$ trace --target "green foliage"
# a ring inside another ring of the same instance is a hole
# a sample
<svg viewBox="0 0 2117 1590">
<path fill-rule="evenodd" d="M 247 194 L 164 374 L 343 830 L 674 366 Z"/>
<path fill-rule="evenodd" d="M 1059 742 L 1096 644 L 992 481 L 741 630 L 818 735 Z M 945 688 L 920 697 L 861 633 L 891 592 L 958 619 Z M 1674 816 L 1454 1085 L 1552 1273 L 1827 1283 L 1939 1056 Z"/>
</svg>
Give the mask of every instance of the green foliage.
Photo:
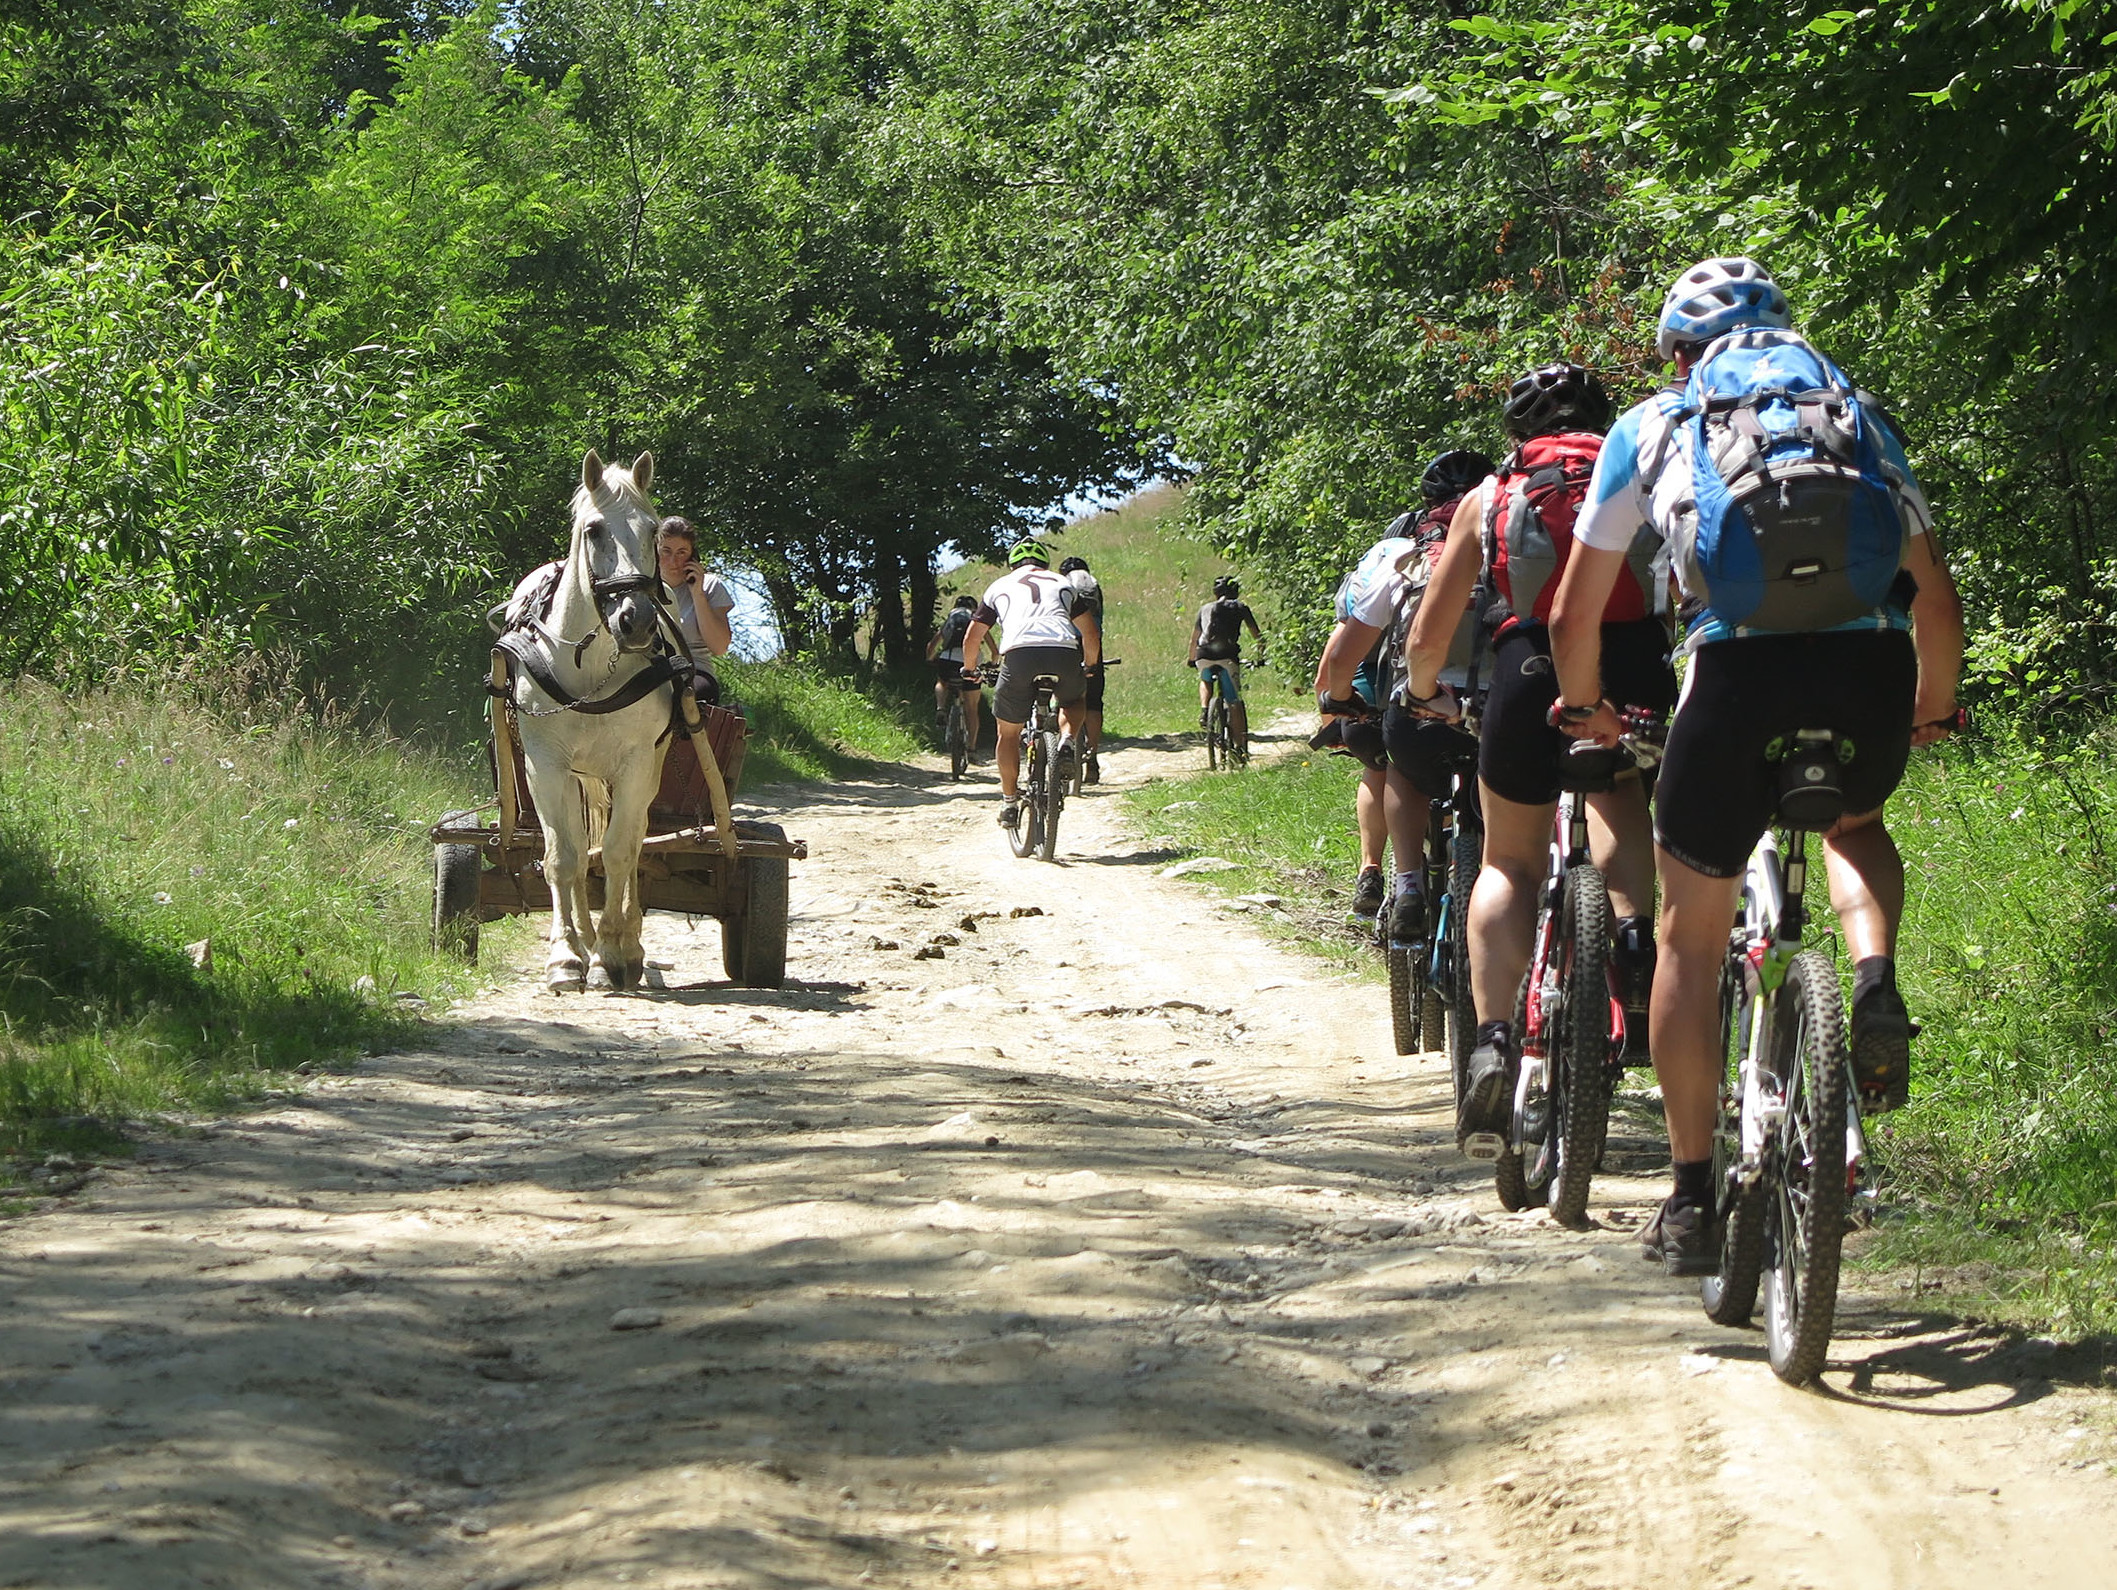
<svg viewBox="0 0 2117 1590">
<path fill-rule="evenodd" d="M 911 725 L 920 721 L 915 703 L 860 689 L 851 679 L 799 660 L 745 663 L 730 659 L 720 663 L 719 673 L 730 696 L 742 706 L 752 729 L 742 781 L 745 789 L 764 784 L 857 776 L 865 762 L 902 760 L 924 749 Z"/>
<path fill-rule="evenodd" d="M 283 678 L 256 667 L 241 674 L 198 668 L 68 696 L 31 681 L 16 681 L 0 714 L 0 1028 L 0 1146 L 35 1141 L 76 1117 L 120 1118 L 179 1108 L 212 1107 L 255 1091 L 275 1071 L 403 1036 L 414 1008 L 394 995 L 443 996 L 463 983 L 462 971 L 428 951 L 432 853 L 424 829 L 443 809 L 467 805 L 479 773 L 300 705 Z M 198 967 L 185 947 L 210 942 L 210 965 Z"/>
</svg>

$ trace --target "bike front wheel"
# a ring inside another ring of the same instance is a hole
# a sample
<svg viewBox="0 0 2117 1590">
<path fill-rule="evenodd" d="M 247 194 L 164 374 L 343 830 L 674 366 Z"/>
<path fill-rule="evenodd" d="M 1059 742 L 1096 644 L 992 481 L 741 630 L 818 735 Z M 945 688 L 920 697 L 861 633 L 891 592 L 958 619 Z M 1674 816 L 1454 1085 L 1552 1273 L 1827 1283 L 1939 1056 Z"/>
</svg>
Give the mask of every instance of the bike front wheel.
<svg viewBox="0 0 2117 1590">
<path fill-rule="evenodd" d="M 1557 1161 L 1548 1189 L 1550 1211 L 1558 1223 L 1574 1228 L 1584 1223 L 1593 1171 L 1601 1158 L 1607 1133 L 1609 1100 L 1610 1003 L 1608 985 L 1609 913 L 1606 883 L 1598 868 L 1584 864 L 1570 868 L 1564 882 L 1556 952 L 1562 956 L 1565 1002 L 1559 1029 L 1548 1038 L 1555 1073 L 1551 1085 L 1552 1129 Z"/>
<path fill-rule="evenodd" d="M 959 693 L 949 709 L 946 732 L 946 745 L 950 763 L 952 779 L 962 779 L 968 764 L 970 751 L 963 708 Z"/>
<path fill-rule="evenodd" d="M 1753 1315 L 1762 1269 L 1764 1190 L 1761 1180 L 1746 1187 L 1733 1178 L 1741 1156 L 1741 1063 L 1749 1041 L 1749 1001 L 1745 992 L 1744 961 L 1732 956 L 1723 967 L 1721 994 L 1721 1040 L 1723 1060 L 1712 1156 L 1713 1183 L 1722 1234 L 1719 1269 L 1700 1280 L 1701 1301 L 1708 1317 L 1720 1325 L 1746 1326 Z"/>
<path fill-rule="evenodd" d="M 1419 1011 L 1422 998 L 1411 951 L 1390 949 L 1385 946 L 1393 1036 L 1396 1054 L 1407 1055 L 1419 1052 Z"/>
<path fill-rule="evenodd" d="M 1770 1150 L 1764 1213 L 1765 1325 L 1770 1363 L 1778 1377 L 1795 1386 L 1812 1381 L 1825 1365 L 1834 1317 L 1847 1199 L 1846 1135 L 1848 1060 L 1839 985 L 1833 965 L 1818 951 L 1806 951 L 1795 958 L 1775 999 L 1772 1068 L 1786 1107 Z"/>
<path fill-rule="evenodd" d="M 1466 812 L 1458 812 L 1450 840 L 1448 901 L 1436 930 L 1445 967 L 1445 1052 L 1451 1068 L 1454 1102 L 1459 1108 L 1467 1080 L 1468 1058 L 1474 1048 L 1476 1021 L 1470 969 L 1467 922 L 1470 897 L 1481 868 L 1482 833 L 1480 825 Z"/>
</svg>

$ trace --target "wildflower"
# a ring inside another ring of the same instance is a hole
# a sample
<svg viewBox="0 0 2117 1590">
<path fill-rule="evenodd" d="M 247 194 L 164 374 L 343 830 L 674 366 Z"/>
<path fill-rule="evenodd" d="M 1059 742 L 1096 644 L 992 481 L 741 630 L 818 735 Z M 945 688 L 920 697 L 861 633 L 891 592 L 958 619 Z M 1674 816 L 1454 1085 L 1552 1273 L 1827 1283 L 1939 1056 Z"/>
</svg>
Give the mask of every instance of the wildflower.
<svg viewBox="0 0 2117 1590">
<path fill-rule="evenodd" d="M 155 903 L 164 905 L 172 903 L 173 899 L 172 895 L 166 891 L 156 891 L 152 897 Z"/>
<path fill-rule="evenodd" d="M 232 771 L 235 765 L 230 759 L 223 758 L 218 760 L 218 766 L 223 770 Z"/>
<path fill-rule="evenodd" d="M 295 830 L 299 825 L 299 819 L 290 817 L 283 822 L 282 827 L 286 830 Z"/>
</svg>

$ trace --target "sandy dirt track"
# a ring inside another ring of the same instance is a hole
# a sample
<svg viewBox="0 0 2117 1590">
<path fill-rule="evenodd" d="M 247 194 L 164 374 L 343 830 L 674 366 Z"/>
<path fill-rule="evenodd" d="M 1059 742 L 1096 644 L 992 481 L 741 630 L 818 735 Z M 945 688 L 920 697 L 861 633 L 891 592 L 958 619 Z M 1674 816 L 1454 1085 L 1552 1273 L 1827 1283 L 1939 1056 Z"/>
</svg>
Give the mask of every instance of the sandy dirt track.
<svg viewBox="0 0 2117 1590">
<path fill-rule="evenodd" d="M 1620 1123 L 1585 1234 L 1499 1212 L 1486 1172 L 1455 1155 L 1440 1064 L 1391 1055 L 1381 995 L 1275 944 L 1181 880 L 1162 880 L 1107 789 L 1068 807 L 1057 867 L 1006 855 L 986 769 L 959 788 L 923 769 L 766 803 L 815 857 L 795 867 L 792 988 L 764 994 L 720 982 L 718 928 L 652 917 L 647 941 L 668 988 L 634 997 L 553 997 L 520 980 L 432 1025 L 423 1044 L 314 1081 L 297 1100 L 160 1142 L 0 1233 L 0 1587 L 86 1587 L 1119 1586 L 1284 1590 L 1348 1587 L 2105 1587 L 2117 1582 L 2110 1402 L 2063 1351 L 1910 1316 L 1898 1295 L 1846 1298 L 1826 1393 L 1794 1393 L 1771 1378 L 1758 1334 L 1721 1330 L 1636 1255 L 1636 1225 L 1658 1193 L 1656 1142 L 1641 1122 Z M 1140 747 L 1107 759 L 1115 778 L 1197 756 Z"/>
</svg>

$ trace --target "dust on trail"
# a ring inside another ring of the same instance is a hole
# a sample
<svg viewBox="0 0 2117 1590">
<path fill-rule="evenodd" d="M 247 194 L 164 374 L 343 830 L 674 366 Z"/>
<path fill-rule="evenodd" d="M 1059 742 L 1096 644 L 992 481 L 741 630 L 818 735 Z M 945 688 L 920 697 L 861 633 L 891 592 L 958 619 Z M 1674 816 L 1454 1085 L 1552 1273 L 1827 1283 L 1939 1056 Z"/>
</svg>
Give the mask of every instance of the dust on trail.
<svg viewBox="0 0 2117 1590">
<path fill-rule="evenodd" d="M 2057 1351 L 1907 1317 L 1893 1299 L 1847 1298 L 1826 1395 L 1795 1393 L 1772 1380 L 1758 1335 L 1712 1328 L 1692 1292 L 1640 1263 L 1633 1233 L 1659 1189 L 1653 1174 L 1599 1179 L 1589 1233 L 1499 1213 L 1485 1172 L 1455 1155 L 1440 1065 L 1390 1054 L 1381 996 L 1279 946 L 1156 869 L 1106 789 L 1067 808 L 1058 867 L 1006 855 L 986 769 L 960 788 L 919 769 L 770 802 L 815 858 L 796 868 L 791 988 L 764 994 L 720 982 L 717 927 L 650 919 L 667 992 L 553 998 L 522 976 L 430 1028 L 426 1044 L 311 1083 L 299 1101 L 148 1146 L 74 1195 L 0 1232 L 0 1585 L 41 1587 L 1158 1586 L 1236 1590 L 1379 1586 L 1858 1587 L 2108 1586 L 2113 1517 L 2110 1406 Z M 1192 764 L 1197 753 L 1144 745 L 1107 758 L 1115 779 Z M 1652 1131 L 1620 1123 L 1611 1163 L 1651 1171 Z"/>
</svg>

